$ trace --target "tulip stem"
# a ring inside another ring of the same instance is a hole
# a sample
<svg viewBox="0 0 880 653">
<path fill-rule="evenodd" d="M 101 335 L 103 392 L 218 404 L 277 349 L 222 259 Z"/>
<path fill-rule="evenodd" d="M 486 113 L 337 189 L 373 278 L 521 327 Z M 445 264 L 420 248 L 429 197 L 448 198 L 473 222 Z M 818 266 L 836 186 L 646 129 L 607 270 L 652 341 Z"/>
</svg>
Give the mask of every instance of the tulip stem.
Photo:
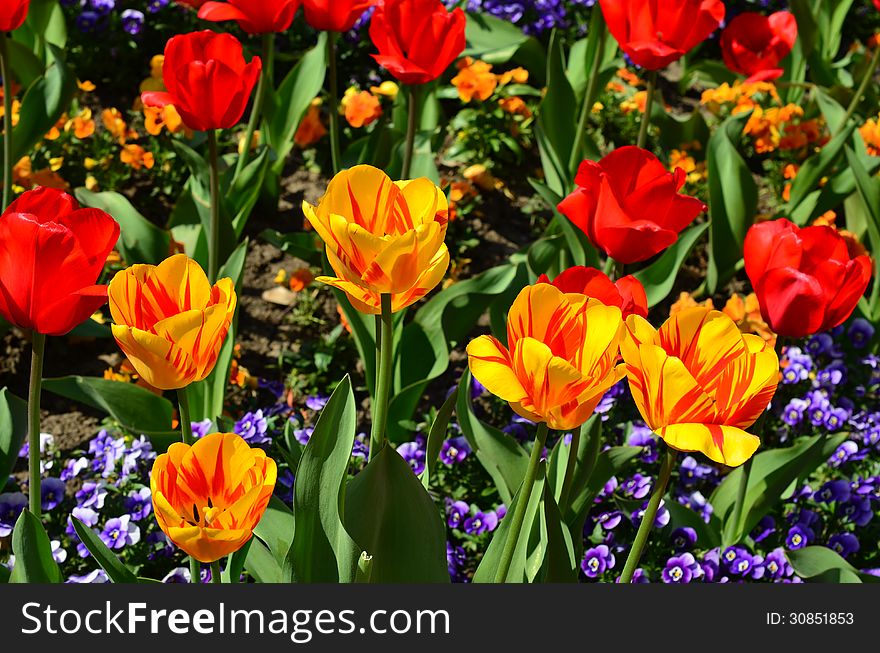
<svg viewBox="0 0 880 653">
<path fill-rule="evenodd" d="M 503 583 L 507 582 L 508 575 L 522 530 L 537 473 L 539 463 L 542 457 L 548 434 L 548 426 L 545 421 L 538 424 L 537 431 L 524 479 L 516 500 L 511 524 L 494 579 L 494 583 Z"/>
<path fill-rule="evenodd" d="M 559 497 L 558 503 L 559 511 L 563 514 L 566 508 L 577 461 L 578 450 L 580 445 L 581 435 L 585 428 L 585 424 L 572 431 L 565 471 Z"/>
<path fill-rule="evenodd" d="M 195 439 L 193 435 L 190 409 L 185 387 L 177 390 L 179 409 L 179 418 L 182 440 L 183 443 L 190 446 L 194 443 Z M 199 583 L 201 579 L 201 567 L 199 561 L 190 555 L 189 560 L 191 579 L 191 583 Z"/>
<path fill-rule="evenodd" d="M 210 180 L 211 222 L 209 238 L 209 261 L 208 278 L 212 284 L 216 283 L 219 269 L 220 227 L 220 213 L 221 215 L 219 180 L 219 159 L 217 139 L 215 130 L 209 130 L 207 133 L 209 149 L 209 162 Z"/>
<path fill-rule="evenodd" d="M 654 97 L 657 84 L 657 71 L 651 71 L 648 76 L 645 110 L 641 120 L 637 144 L 638 148 L 644 148 L 647 142 L 648 128 L 650 123 L 652 110 L 654 101 Z"/>
<path fill-rule="evenodd" d="M 211 570 L 211 580 L 212 584 L 222 584 L 221 568 L 220 561 L 218 560 L 213 562 L 212 562 L 210 566 Z"/>
<path fill-rule="evenodd" d="M 327 32 L 327 55 L 329 74 L 330 116 L 330 131 L 332 167 L 334 175 L 341 171 L 342 164 L 341 158 L 339 106 L 338 85 L 337 54 L 336 41 L 338 37 L 337 32 Z"/>
<path fill-rule="evenodd" d="M 263 35 L 262 44 L 262 66 L 261 75 L 257 87 L 253 105 L 246 131 L 243 149 L 238 158 L 234 178 L 238 178 L 244 170 L 248 162 L 251 145 L 261 119 L 266 95 L 271 87 L 271 63 L 274 53 L 275 33 L 268 33 Z"/>
<path fill-rule="evenodd" d="M 581 159 L 587 123 L 592 110 L 598 88 L 599 74 L 606 39 L 607 31 L 601 11 L 592 12 L 590 30 L 601 30 L 596 48 L 591 64 L 588 84 L 584 97 L 576 133 L 576 137 L 569 161 L 569 171 L 572 182 L 576 175 Z"/>
<path fill-rule="evenodd" d="M 393 371 L 393 327 L 392 296 L 384 292 L 381 296 L 381 314 L 380 345 L 379 350 L 380 358 L 377 362 L 377 379 L 372 408 L 372 420 L 369 457 L 370 461 L 378 452 L 387 440 L 387 427 L 388 409 Z"/>
<path fill-rule="evenodd" d="M 418 106 L 417 90 L 415 86 L 409 86 L 408 91 L 408 119 L 403 162 L 401 174 L 401 179 L 406 180 L 410 178 L 411 174 L 415 141 Z"/>
<path fill-rule="evenodd" d="M 859 86 L 848 107 L 845 115 L 838 128 L 838 132 L 845 129 L 850 120 L 853 116 L 873 77 L 880 63 L 880 45 L 875 50 L 870 64 Z"/>
<path fill-rule="evenodd" d="M 618 582 L 622 584 L 629 584 L 642 556 L 649 536 L 654 524 L 661 500 L 665 494 L 666 490 L 676 458 L 675 450 L 667 447 L 659 475 L 628 556 L 622 573 Z"/>
<path fill-rule="evenodd" d="M 12 175 L 14 162 L 12 161 L 13 151 L 12 103 L 13 99 L 12 92 L 12 81 L 8 50 L 8 36 L 5 32 L 0 37 L 0 75 L 3 81 L 4 134 L 3 155 L 3 180 L 2 203 L 0 210 L 4 210 L 9 205 L 12 195 Z"/>
<path fill-rule="evenodd" d="M 28 458 L 29 464 L 28 477 L 29 511 L 39 519 L 41 515 L 41 486 L 40 415 L 40 411 L 43 365 L 44 359 L 46 336 L 35 331 L 32 335 L 32 355 L 29 387 L 28 410 Z"/>
</svg>

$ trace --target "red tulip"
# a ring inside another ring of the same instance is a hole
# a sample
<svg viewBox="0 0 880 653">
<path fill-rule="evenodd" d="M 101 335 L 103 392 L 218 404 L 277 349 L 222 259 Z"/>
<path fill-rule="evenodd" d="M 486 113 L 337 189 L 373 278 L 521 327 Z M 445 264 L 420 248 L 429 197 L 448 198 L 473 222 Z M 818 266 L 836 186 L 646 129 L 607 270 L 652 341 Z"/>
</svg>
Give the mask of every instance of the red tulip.
<svg viewBox="0 0 880 653">
<path fill-rule="evenodd" d="M 377 4 L 378 0 L 303 0 L 303 5 L 306 22 L 314 28 L 321 31 L 345 32 L 349 31 L 368 8 Z"/>
<path fill-rule="evenodd" d="M 0 32 L 11 32 L 21 27 L 25 20 L 29 9 L 30 0 L 3 0 L 0 3 Z"/>
<path fill-rule="evenodd" d="M 875 7 L 879 12 L 880 10 L 880 0 L 873 0 L 873 3 Z"/>
<path fill-rule="evenodd" d="M 259 57 L 254 57 L 249 64 L 245 62 L 242 45 L 233 35 L 206 30 L 172 37 L 166 45 L 163 69 L 163 79 L 167 92 L 147 92 L 141 95 L 145 105 L 162 107 L 169 104 L 174 106 L 188 128 L 200 131 L 231 128 L 240 121 L 245 110 L 251 93 L 260 75 L 262 62 Z"/>
<path fill-rule="evenodd" d="M 633 146 L 626 146 L 617 149 L 598 162 L 587 160 L 582 162 L 575 181 L 578 188 L 559 204 L 558 209 L 586 234 L 593 245 L 621 263 L 633 263 L 645 260 L 664 250 L 677 240 L 678 233 L 707 208 L 700 200 L 678 193 L 686 181 L 686 172 L 678 167 L 673 174 L 649 151 Z"/>
<path fill-rule="evenodd" d="M 601 8 L 610 32 L 623 50 L 636 65 L 651 70 L 658 70 L 677 60 L 711 35 L 719 26 L 725 15 L 725 6 L 721 0 L 600 0 Z"/>
<path fill-rule="evenodd" d="M 632 275 L 625 276 L 614 282 L 601 271 L 591 267 L 577 266 L 565 270 L 551 282 L 546 275 L 541 275 L 536 283 L 549 283 L 565 294 L 578 293 L 597 300 L 608 306 L 620 307 L 624 321 L 632 313 L 647 319 L 648 305 L 646 293 L 642 284 Z"/>
<path fill-rule="evenodd" d="M 371 20 L 370 37 L 380 53 L 372 57 L 404 84 L 423 84 L 438 78 L 463 51 L 466 44 L 465 33 L 466 17 L 460 7 L 449 13 L 440 0 L 385 0 L 384 4 L 378 6 Z"/>
<path fill-rule="evenodd" d="M 209 0 L 175 0 L 176 3 L 185 6 L 189 7 L 195 10 L 199 9 Z"/>
<path fill-rule="evenodd" d="M 826 226 L 800 228 L 788 220 L 780 219 L 753 225 L 747 234 L 744 245 L 745 269 L 758 298 L 763 318 L 777 335 L 797 338 L 825 331 L 841 324 L 850 316 L 866 289 L 871 277 L 871 260 L 869 256 L 850 251 L 847 241 L 834 229 Z"/>
<path fill-rule="evenodd" d="M 110 215 L 98 209 L 80 209 L 75 199 L 62 191 L 48 188 L 37 188 L 22 195 L 10 205 L 0 218 L 0 312 L 7 321 L 23 329 L 33 330 L 46 335 L 64 335 L 91 316 L 107 299 L 107 286 L 95 284 L 104 266 L 107 256 L 118 241 L 120 227 Z"/>
<path fill-rule="evenodd" d="M 233 20 L 237 22 L 241 29 L 250 34 L 261 34 L 287 31 L 291 25 L 301 0 L 260 0 L 256 3 L 252 0 L 228 0 L 228 2 L 219 2 L 209 1 L 202 5 L 198 14 L 199 18 L 214 22 Z"/>
<path fill-rule="evenodd" d="M 778 64 L 789 54 L 797 38 L 798 28 L 794 15 L 786 11 L 781 11 L 768 16 L 751 12 L 742 13 L 735 17 L 722 33 L 720 41 L 723 59 L 728 68 L 734 72 L 748 76 L 750 81 L 766 81 L 778 79 L 784 72 Z"/>
</svg>

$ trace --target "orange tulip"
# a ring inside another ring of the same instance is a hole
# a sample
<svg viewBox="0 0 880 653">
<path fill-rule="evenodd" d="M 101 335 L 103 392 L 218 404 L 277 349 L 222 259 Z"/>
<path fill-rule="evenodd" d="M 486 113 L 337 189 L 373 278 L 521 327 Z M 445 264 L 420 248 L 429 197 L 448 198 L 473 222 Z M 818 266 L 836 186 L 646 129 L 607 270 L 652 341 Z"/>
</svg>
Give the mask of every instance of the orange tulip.
<svg viewBox="0 0 880 653">
<path fill-rule="evenodd" d="M 227 335 L 236 306 L 236 296 L 232 279 L 223 278 L 212 288 L 202 268 L 182 253 L 166 259 L 159 265 L 134 265 L 116 274 L 108 287 L 109 305 L 114 322 L 112 332 L 118 344 L 142 378 L 151 385 L 164 390 L 179 389 L 207 377 L 215 366 L 223 343 Z"/>
<path fill-rule="evenodd" d="M 607 390 L 625 375 L 624 365 L 615 365 L 624 328 L 619 307 L 605 305 L 580 293 L 564 293 L 548 283 L 524 288 L 511 307 L 508 318 L 508 347 L 492 336 L 480 336 L 467 346 L 471 373 L 491 392 L 507 402 L 518 415 L 537 422 L 545 422 L 554 430 L 574 429 L 584 423 L 593 412 Z"/>
<path fill-rule="evenodd" d="M 390 294 L 395 312 L 419 300 L 441 281 L 449 265 L 449 253 L 444 241 L 449 214 L 448 203 L 442 191 L 426 178 L 394 182 L 381 170 L 362 164 L 335 175 L 317 207 L 303 202 L 305 216 L 326 244 L 327 256 L 337 277 L 321 277 L 317 280 L 343 290 L 357 310 L 370 314 L 381 313 L 381 294 Z"/>
<path fill-rule="evenodd" d="M 724 313 L 704 307 L 693 307 L 674 314 L 658 331 L 641 317 L 633 315 L 626 320 L 627 334 L 621 346 L 631 390 L 637 406 L 645 422 L 672 448 L 687 452 L 700 451 L 713 461 L 732 466 L 739 466 L 753 455 L 760 443 L 758 437 L 743 430 L 753 424 L 767 407 L 776 390 L 779 372 L 779 362 L 775 351 L 759 336 L 741 333 L 734 321 Z"/>
<path fill-rule="evenodd" d="M 159 527 L 179 548 L 200 562 L 211 563 L 240 549 L 251 537 L 271 498 L 277 476 L 277 464 L 260 448 L 251 448 L 240 436 L 230 433 L 214 433 L 197 440 L 192 446 L 177 442 L 156 459 L 150 477 L 153 507 Z"/>
</svg>

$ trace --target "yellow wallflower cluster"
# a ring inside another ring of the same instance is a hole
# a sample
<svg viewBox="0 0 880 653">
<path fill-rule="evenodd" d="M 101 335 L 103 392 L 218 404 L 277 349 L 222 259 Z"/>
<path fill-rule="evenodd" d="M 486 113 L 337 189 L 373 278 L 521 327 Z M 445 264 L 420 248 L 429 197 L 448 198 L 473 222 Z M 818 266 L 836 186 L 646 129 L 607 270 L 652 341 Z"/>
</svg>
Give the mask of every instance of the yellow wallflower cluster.
<svg viewBox="0 0 880 653">
<path fill-rule="evenodd" d="M 875 119 L 870 119 L 858 129 L 866 146 L 867 152 L 873 156 L 880 156 L 880 116 Z"/>
</svg>

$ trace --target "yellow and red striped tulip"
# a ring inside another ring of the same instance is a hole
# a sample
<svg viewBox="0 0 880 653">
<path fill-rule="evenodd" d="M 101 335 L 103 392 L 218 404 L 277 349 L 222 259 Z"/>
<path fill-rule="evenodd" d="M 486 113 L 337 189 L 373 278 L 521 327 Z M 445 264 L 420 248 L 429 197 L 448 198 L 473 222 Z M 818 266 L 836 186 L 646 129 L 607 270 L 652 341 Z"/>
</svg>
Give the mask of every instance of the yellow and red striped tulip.
<svg viewBox="0 0 880 653">
<path fill-rule="evenodd" d="M 212 287 L 201 267 L 182 253 L 169 258 L 158 265 L 134 265 L 117 273 L 109 284 L 108 293 L 110 310 L 115 323 L 112 327 L 113 336 L 142 379 L 154 387 L 164 390 L 179 389 L 206 378 L 214 368 L 231 323 L 236 305 L 236 296 L 232 279 L 224 278 Z"/>
<path fill-rule="evenodd" d="M 306 217 L 326 244 L 326 254 L 337 277 L 318 277 L 318 280 L 344 291 L 356 309 L 364 313 L 377 314 L 381 313 L 381 294 L 390 294 L 394 313 L 422 298 L 442 280 L 449 265 L 449 252 L 444 242 L 449 214 L 448 202 L 442 191 L 426 178 L 394 182 L 382 171 L 371 166 L 361 165 L 339 173 L 331 181 L 325 195 L 316 207 L 304 202 L 303 209 Z"/>
<path fill-rule="evenodd" d="M 760 438 L 744 430 L 752 425 L 767 407 L 777 388 L 780 364 L 775 351 L 759 336 L 741 333 L 736 324 L 724 313 L 703 307 L 694 307 L 675 314 L 657 331 L 642 317 L 633 315 L 626 320 L 627 334 L 621 346 L 631 390 L 637 406 L 647 425 L 672 448 L 688 452 L 699 451 L 715 462 L 737 467 L 749 459 L 759 446 Z"/>
<path fill-rule="evenodd" d="M 625 375 L 624 365 L 616 365 L 620 343 L 624 330 L 620 308 L 607 305 L 578 293 L 564 293 L 548 283 L 524 288 L 511 307 L 508 318 L 507 348 L 493 336 L 481 336 L 468 344 L 469 367 L 474 377 L 495 395 L 508 402 L 518 415 L 537 422 L 546 422 L 551 429 L 564 430 L 578 427 L 588 419 L 607 390 Z"/>
<path fill-rule="evenodd" d="M 154 513 L 161 529 L 179 548 L 200 562 L 210 563 L 238 550 L 248 541 L 266 509 L 276 483 L 277 469 L 275 461 L 258 448 L 251 448 L 240 436 L 230 433 L 214 433 L 197 440 L 192 446 L 177 442 L 155 460 L 150 479 Z"/>
</svg>

